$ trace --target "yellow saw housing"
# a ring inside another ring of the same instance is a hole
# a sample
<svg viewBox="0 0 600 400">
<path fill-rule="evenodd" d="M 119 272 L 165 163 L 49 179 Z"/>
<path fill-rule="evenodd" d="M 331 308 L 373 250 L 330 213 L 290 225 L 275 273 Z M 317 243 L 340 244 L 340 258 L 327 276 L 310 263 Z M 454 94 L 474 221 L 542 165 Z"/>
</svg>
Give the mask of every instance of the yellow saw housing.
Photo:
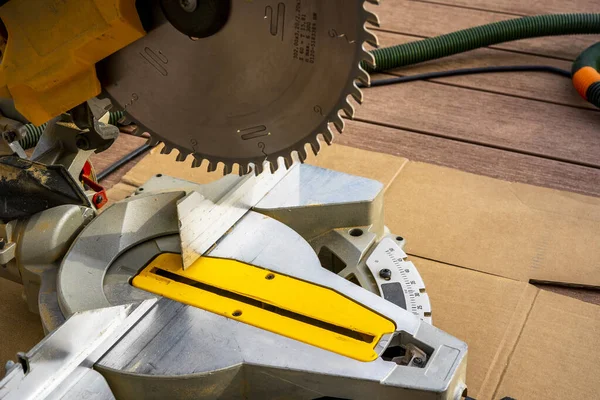
<svg viewBox="0 0 600 400">
<path fill-rule="evenodd" d="M 2 59 L 0 63 L 0 96 L 12 98 L 18 111 L 34 124 L 39 125 L 99 94 L 101 89 L 95 68 L 95 63 L 146 35 L 135 7 L 135 0 L 10 0 L 0 8 L 0 17 L 6 29 L 2 36 Z"/>
</svg>

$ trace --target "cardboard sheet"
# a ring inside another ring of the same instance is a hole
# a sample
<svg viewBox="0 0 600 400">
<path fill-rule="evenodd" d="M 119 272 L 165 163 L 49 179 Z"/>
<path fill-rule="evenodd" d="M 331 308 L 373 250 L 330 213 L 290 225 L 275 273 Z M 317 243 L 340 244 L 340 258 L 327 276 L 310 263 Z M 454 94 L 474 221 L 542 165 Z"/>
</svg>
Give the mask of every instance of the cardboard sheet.
<svg viewBox="0 0 600 400">
<path fill-rule="evenodd" d="M 403 169 L 388 191 L 386 198 L 386 224 L 394 231 L 408 238 L 407 251 L 411 254 L 526 282 L 531 280 L 600 287 L 600 199 L 517 183 L 507 182 L 428 164 L 410 162 Z"/>
<path fill-rule="evenodd" d="M 505 396 L 523 399 L 597 398 L 600 391 L 600 349 L 597 344 L 600 333 L 600 307 L 541 290 L 528 283 L 530 279 L 596 286 L 600 286 L 600 199 L 507 182 L 338 145 L 324 149 L 322 157 L 310 161 L 320 166 L 379 180 L 386 185 L 386 224 L 395 232 L 407 238 L 407 249 L 425 281 L 432 304 L 433 324 L 467 342 L 469 346 L 468 375 L 469 395 L 479 399 L 500 399 Z M 218 179 L 220 175 L 206 173 L 203 168 L 191 169 L 186 164 L 176 163 L 174 155 L 161 155 L 155 150 L 126 175 L 109 193 L 113 201 L 126 197 L 153 175 L 160 173 L 203 183 Z"/>
<path fill-rule="evenodd" d="M 492 395 L 508 361 L 509 355 L 517 340 L 520 331 L 539 289 L 526 283 L 447 265 L 411 256 L 424 281 L 431 301 L 433 324 L 443 330 L 466 342 L 469 347 L 467 375 L 467 382 L 470 396 L 477 398 L 491 398 L 482 394 Z"/>
<path fill-rule="evenodd" d="M 38 316 L 29 312 L 27 304 L 22 298 L 23 287 L 20 285 L 11 281 L 0 279 L 0 378 L 4 376 L 5 370 L 5 363 L 9 360 L 16 360 L 16 353 L 20 351 L 26 352 L 44 337 L 44 333 Z"/>
<path fill-rule="evenodd" d="M 514 348 L 498 387 L 494 394 L 494 399 L 509 395 L 518 399 L 600 399 L 600 352 L 597 347 L 600 336 L 600 307 L 541 290 L 537 296 L 525 324 L 520 333 L 518 343 Z"/>
</svg>

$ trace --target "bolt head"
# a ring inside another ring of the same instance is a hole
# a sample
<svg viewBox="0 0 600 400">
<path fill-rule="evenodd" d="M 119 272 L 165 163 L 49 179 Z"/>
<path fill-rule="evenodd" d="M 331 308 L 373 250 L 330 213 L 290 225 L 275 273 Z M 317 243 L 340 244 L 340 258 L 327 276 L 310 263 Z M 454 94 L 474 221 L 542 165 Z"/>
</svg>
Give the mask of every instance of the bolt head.
<svg viewBox="0 0 600 400">
<path fill-rule="evenodd" d="M 85 137 L 83 136 L 79 136 L 81 137 L 77 138 L 76 143 L 75 143 L 77 147 L 78 148 L 82 150 L 89 150 L 90 146 L 89 140 Z"/>
<path fill-rule="evenodd" d="M 180 0 L 179 3 L 180 5 L 183 10 L 190 13 L 195 11 L 197 7 L 197 0 Z"/>
<path fill-rule="evenodd" d="M 379 276 L 384 279 L 386 280 L 390 280 L 392 275 L 392 271 L 389 269 L 386 268 L 379 271 Z"/>
<path fill-rule="evenodd" d="M 5 131 L 3 135 L 4 139 L 8 142 L 11 143 L 15 141 L 17 137 L 16 133 L 13 131 Z"/>
</svg>

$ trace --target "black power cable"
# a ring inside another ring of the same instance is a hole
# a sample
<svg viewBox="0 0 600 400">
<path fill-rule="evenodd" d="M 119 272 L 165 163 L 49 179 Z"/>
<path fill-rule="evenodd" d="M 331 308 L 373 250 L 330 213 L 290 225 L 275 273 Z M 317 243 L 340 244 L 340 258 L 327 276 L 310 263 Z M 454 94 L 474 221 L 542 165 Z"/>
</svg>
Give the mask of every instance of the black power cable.
<svg viewBox="0 0 600 400">
<path fill-rule="evenodd" d="M 113 173 L 130 161 L 143 154 L 153 147 L 148 144 L 144 144 L 109 166 L 104 170 L 97 175 L 97 181 L 99 182 L 104 179 L 109 175 Z"/>
<path fill-rule="evenodd" d="M 570 71 L 551 66 L 535 65 L 514 65 L 512 66 L 500 66 L 480 67 L 459 69 L 418 74 L 406 76 L 380 79 L 372 81 L 370 87 L 375 87 L 393 84 L 448 77 L 466 75 L 492 73 L 519 72 L 540 72 L 551 73 L 565 77 L 570 79 L 572 76 Z M 364 85 L 359 85 L 359 87 L 364 87 Z"/>
</svg>

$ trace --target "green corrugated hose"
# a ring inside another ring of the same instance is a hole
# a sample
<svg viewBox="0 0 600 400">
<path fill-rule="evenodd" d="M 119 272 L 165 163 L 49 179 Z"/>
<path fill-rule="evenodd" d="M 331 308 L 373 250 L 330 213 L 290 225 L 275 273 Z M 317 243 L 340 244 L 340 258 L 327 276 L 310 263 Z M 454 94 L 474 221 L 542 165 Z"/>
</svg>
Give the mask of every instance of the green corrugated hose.
<svg viewBox="0 0 600 400">
<path fill-rule="evenodd" d="M 36 126 L 32 124 L 25 124 L 26 133 L 19 143 L 24 150 L 32 148 L 36 146 L 47 124 L 43 124 L 39 126 Z"/>
<path fill-rule="evenodd" d="M 28 149 L 32 148 L 36 146 L 47 124 L 43 124 L 39 126 L 36 126 L 32 124 L 26 124 L 25 126 L 26 132 L 25 136 L 19 141 L 19 143 L 23 149 Z M 123 117 L 124 114 L 121 110 L 116 112 L 110 112 L 109 119 L 109 124 L 116 125 L 119 120 Z"/>
<path fill-rule="evenodd" d="M 378 72 L 415 64 L 448 56 L 500 43 L 522 39 L 546 36 L 581 34 L 593 34 L 600 33 L 600 14 L 591 13 L 589 14 L 552 14 L 526 17 L 498 22 L 467 29 L 439 36 L 386 48 L 377 49 L 372 52 L 376 61 L 376 67 L 372 68 L 367 65 L 362 65 L 370 72 Z"/>
</svg>

